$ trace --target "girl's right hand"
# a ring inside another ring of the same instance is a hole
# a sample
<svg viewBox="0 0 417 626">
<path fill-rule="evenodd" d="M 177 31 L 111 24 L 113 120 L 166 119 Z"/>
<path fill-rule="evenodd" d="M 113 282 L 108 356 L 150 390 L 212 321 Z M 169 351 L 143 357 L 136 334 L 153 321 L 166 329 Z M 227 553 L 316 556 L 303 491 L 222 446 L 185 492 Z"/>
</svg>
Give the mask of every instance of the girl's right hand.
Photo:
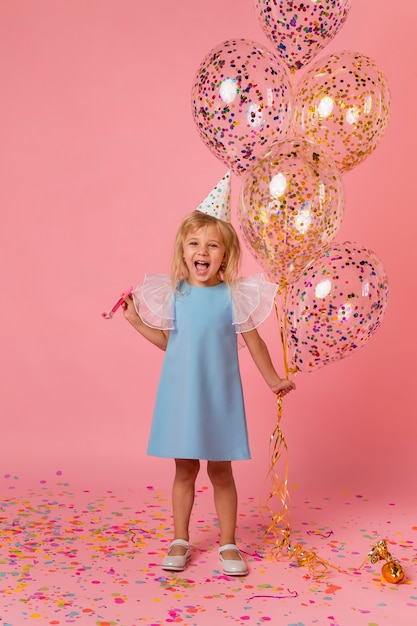
<svg viewBox="0 0 417 626">
<path fill-rule="evenodd" d="M 165 351 L 167 346 L 169 335 L 169 330 L 165 330 L 159 329 L 149 326 L 145 323 L 137 312 L 134 303 L 132 294 L 122 294 L 124 300 L 121 305 L 124 317 L 139 333 L 159 348 Z"/>
<path fill-rule="evenodd" d="M 136 310 L 134 306 L 132 294 L 122 294 L 122 297 L 124 297 L 124 300 L 121 306 L 123 311 L 123 314 L 126 320 L 130 322 L 134 321 L 138 316 Z"/>
</svg>

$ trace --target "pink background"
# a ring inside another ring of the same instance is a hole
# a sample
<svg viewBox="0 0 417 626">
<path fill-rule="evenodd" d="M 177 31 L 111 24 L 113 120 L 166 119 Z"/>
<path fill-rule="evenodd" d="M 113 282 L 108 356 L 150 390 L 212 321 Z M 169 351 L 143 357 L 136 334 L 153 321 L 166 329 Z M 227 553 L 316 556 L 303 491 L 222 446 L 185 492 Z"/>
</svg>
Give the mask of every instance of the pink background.
<svg viewBox="0 0 417 626">
<path fill-rule="evenodd" d="M 193 0 L 153 2 L 134 0 L 16 0 L 0 3 L 1 153 L 2 230 L 1 328 L 3 361 L 1 402 L 1 471 L 37 481 L 58 469 L 71 482 L 129 486 L 152 484 L 170 488 L 172 462 L 145 456 L 154 398 L 163 354 L 133 332 L 120 315 L 104 322 L 99 314 L 110 307 L 124 288 L 142 281 L 145 272 L 167 272 L 175 229 L 184 215 L 195 208 L 226 170 L 200 140 L 191 115 L 190 92 L 194 74 L 204 54 L 226 38 L 245 37 L 270 46 L 258 22 L 252 0 Z M 383 326 L 364 348 L 344 361 L 296 377 L 297 392 L 286 400 L 282 426 L 288 442 L 291 488 L 322 493 L 355 489 L 374 496 L 413 495 L 417 476 L 415 376 L 415 187 L 416 3 L 411 0 L 395 3 L 355 0 L 346 25 L 322 54 L 349 48 L 372 57 L 386 74 L 392 94 L 391 122 L 381 144 L 367 160 L 344 177 L 348 205 L 337 241 L 353 240 L 374 250 L 382 260 L 390 281 L 390 302 Z M 275 402 L 245 350 L 240 353 L 253 460 L 235 465 L 240 493 L 258 493 L 268 467 L 268 441 L 275 422 Z M 282 356 L 277 321 L 272 315 L 261 331 L 281 372 Z M 243 274 L 260 270 L 245 247 Z M 237 226 L 236 208 L 240 179 L 233 175 L 233 220 Z"/>
</svg>

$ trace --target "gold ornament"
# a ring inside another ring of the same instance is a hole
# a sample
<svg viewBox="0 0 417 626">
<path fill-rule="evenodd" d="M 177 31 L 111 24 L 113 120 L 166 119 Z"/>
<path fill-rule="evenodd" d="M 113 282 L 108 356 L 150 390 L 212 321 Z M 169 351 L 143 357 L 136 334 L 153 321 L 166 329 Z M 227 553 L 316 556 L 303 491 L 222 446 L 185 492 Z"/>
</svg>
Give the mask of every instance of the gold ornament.
<svg viewBox="0 0 417 626">
<path fill-rule="evenodd" d="M 369 551 L 367 559 L 368 557 L 373 565 L 382 559 L 387 561 L 382 568 L 382 575 L 387 582 L 398 584 L 403 580 L 405 575 L 402 566 L 398 561 L 394 560 L 391 554 L 388 550 L 386 540 L 381 540 Z M 360 566 L 362 567 L 365 562 Z"/>
<path fill-rule="evenodd" d="M 382 559 L 387 560 L 393 559 L 388 551 L 386 542 L 385 540 L 381 540 L 372 548 L 368 555 L 372 564 L 374 564 Z"/>
<path fill-rule="evenodd" d="M 386 580 L 391 583 L 397 584 L 401 582 L 404 578 L 404 571 L 401 565 L 398 561 L 392 560 L 384 564 L 382 568 L 382 574 L 385 579 Z"/>
</svg>

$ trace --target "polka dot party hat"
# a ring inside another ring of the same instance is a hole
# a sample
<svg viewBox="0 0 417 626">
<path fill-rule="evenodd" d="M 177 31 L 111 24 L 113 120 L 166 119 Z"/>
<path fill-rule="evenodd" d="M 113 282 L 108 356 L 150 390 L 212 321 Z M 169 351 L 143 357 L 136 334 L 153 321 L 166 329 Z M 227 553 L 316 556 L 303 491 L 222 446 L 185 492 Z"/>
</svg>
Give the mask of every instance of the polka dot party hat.
<svg viewBox="0 0 417 626">
<path fill-rule="evenodd" d="M 227 222 L 231 222 L 231 210 L 230 206 L 231 188 L 231 171 L 229 170 L 207 196 L 204 200 L 197 208 L 197 210 L 212 216 L 216 218 Z"/>
</svg>

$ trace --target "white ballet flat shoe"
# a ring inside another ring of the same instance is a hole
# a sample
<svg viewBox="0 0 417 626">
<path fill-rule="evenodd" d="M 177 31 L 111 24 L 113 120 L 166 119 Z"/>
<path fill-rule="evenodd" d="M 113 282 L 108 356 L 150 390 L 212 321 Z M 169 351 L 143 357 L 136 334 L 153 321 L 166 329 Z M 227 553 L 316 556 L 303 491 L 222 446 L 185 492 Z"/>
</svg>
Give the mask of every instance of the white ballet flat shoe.
<svg viewBox="0 0 417 626">
<path fill-rule="evenodd" d="M 219 556 L 220 564 L 223 570 L 226 575 L 235 576 L 242 576 L 248 574 L 248 569 L 246 563 L 243 558 L 240 552 L 235 544 L 225 544 L 219 548 Z M 233 550 L 237 552 L 239 556 L 239 560 L 228 559 L 224 559 L 222 553 L 227 550 Z"/>
<path fill-rule="evenodd" d="M 163 569 L 168 570 L 177 571 L 181 571 L 185 569 L 187 564 L 191 557 L 190 547 L 189 542 L 181 539 L 177 539 L 172 542 L 169 549 L 168 553 L 163 559 L 161 565 Z M 180 545 L 187 549 L 184 555 L 173 556 L 169 554 L 172 548 L 177 545 Z"/>
</svg>

